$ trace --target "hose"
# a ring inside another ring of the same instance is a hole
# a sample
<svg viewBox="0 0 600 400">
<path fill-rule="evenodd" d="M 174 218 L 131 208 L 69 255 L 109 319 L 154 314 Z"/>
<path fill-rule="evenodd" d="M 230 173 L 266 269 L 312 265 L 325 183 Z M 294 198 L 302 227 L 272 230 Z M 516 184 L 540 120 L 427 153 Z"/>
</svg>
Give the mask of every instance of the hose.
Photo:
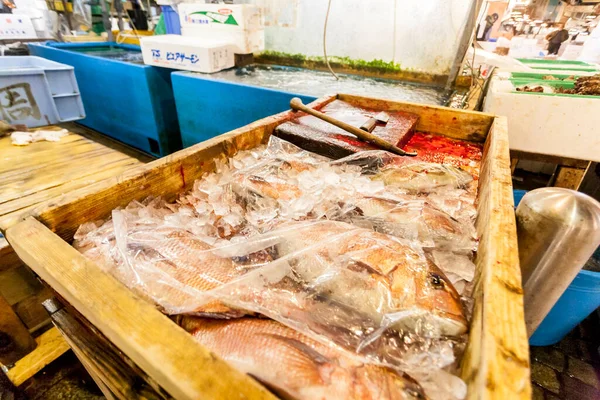
<svg viewBox="0 0 600 400">
<path fill-rule="evenodd" d="M 326 37 L 328 21 L 330 10 L 332 0 L 328 0 L 328 5 L 324 23 L 323 42 L 323 48 L 324 58 L 327 66 L 330 72 L 335 78 L 337 80 L 339 80 L 339 78 L 333 70 L 330 65 L 327 54 L 326 43 Z"/>
</svg>

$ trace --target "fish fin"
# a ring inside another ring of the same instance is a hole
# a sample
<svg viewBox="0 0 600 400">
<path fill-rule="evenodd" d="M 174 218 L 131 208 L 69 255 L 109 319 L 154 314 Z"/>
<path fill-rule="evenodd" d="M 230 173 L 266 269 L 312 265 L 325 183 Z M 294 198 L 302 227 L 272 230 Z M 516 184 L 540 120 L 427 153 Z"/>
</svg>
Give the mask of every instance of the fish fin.
<svg viewBox="0 0 600 400">
<path fill-rule="evenodd" d="M 293 365 L 294 371 L 294 376 L 300 386 L 320 384 L 325 384 L 328 379 L 323 372 L 321 367 L 330 364 L 331 360 L 306 344 L 296 339 L 282 336 L 272 333 L 271 337 L 279 341 L 292 350 L 294 356 L 289 358 L 288 362 Z"/>
</svg>

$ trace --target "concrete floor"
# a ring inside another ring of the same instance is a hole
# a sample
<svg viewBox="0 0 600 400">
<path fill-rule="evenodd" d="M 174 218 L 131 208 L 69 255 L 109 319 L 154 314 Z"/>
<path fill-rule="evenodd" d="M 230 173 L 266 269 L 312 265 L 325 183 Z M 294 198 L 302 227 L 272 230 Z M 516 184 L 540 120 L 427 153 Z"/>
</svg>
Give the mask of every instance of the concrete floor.
<svg viewBox="0 0 600 400">
<path fill-rule="evenodd" d="M 533 387 L 533 400 L 552 400 L 556 399 L 579 400 L 600 400 L 600 310 L 597 310 L 561 341 L 553 346 L 530 348 L 531 362 L 531 372 Z"/>
</svg>

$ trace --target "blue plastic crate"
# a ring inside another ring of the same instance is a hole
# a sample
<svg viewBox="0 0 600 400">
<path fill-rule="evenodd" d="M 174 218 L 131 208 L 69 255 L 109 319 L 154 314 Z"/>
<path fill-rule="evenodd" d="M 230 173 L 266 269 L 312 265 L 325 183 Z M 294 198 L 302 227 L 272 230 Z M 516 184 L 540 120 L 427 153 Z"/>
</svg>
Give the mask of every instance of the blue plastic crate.
<svg viewBox="0 0 600 400">
<path fill-rule="evenodd" d="M 289 102 L 294 97 L 300 97 L 305 104 L 314 101 L 317 97 L 296 94 L 267 88 L 236 83 L 211 78 L 203 74 L 187 72 L 176 72 L 172 74 L 173 87 L 181 131 L 183 146 L 187 147 L 248 124 L 271 115 L 290 109 Z"/>
<path fill-rule="evenodd" d="M 80 123 L 155 156 L 165 156 L 181 148 L 181 140 L 171 82 L 171 70 L 143 65 L 139 46 L 111 43 L 59 43 L 50 42 L 42 44 L 29 44 L 30 53 L 75 67 L 75 74 L 80 85 L 81 96 L 87 115 Z"/>
<path fill-rule="evenodd" d="M 34 127 L 81 119 L 85 117 L 85 113 L 73 67 L 33 56 L 5 56 L 0 58 L 0 107 L 2 119 L 12 124 L 24 124 L 30 127 Z"/>
<path fill-rule="evenodd" d="M 181 34 L 181 28 L 179 16 L 178 12 L 175 9 L 176 6 L 164 5 L 161 8 L 164 20 L 166 32 L 168 34 Z"/>
</svg>

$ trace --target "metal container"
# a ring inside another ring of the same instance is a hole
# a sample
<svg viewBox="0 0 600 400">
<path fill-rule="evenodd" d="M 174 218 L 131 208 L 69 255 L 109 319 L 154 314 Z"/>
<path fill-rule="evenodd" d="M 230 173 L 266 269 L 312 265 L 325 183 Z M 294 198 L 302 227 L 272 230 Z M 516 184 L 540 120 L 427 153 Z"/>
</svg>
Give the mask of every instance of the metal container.
<svg viewBox="0 0 600 400">
<path fill-rule="evenodd" d="M 524 293 L 525 319 L 528 333 L 530 337 L 593 253 L 600 243 L 600 203 L 583 193 L 561 188 L 544 188 L 531 191 L 525 195 L 519 205 L 516 212 L 519 253 Z"/>
</svg>

